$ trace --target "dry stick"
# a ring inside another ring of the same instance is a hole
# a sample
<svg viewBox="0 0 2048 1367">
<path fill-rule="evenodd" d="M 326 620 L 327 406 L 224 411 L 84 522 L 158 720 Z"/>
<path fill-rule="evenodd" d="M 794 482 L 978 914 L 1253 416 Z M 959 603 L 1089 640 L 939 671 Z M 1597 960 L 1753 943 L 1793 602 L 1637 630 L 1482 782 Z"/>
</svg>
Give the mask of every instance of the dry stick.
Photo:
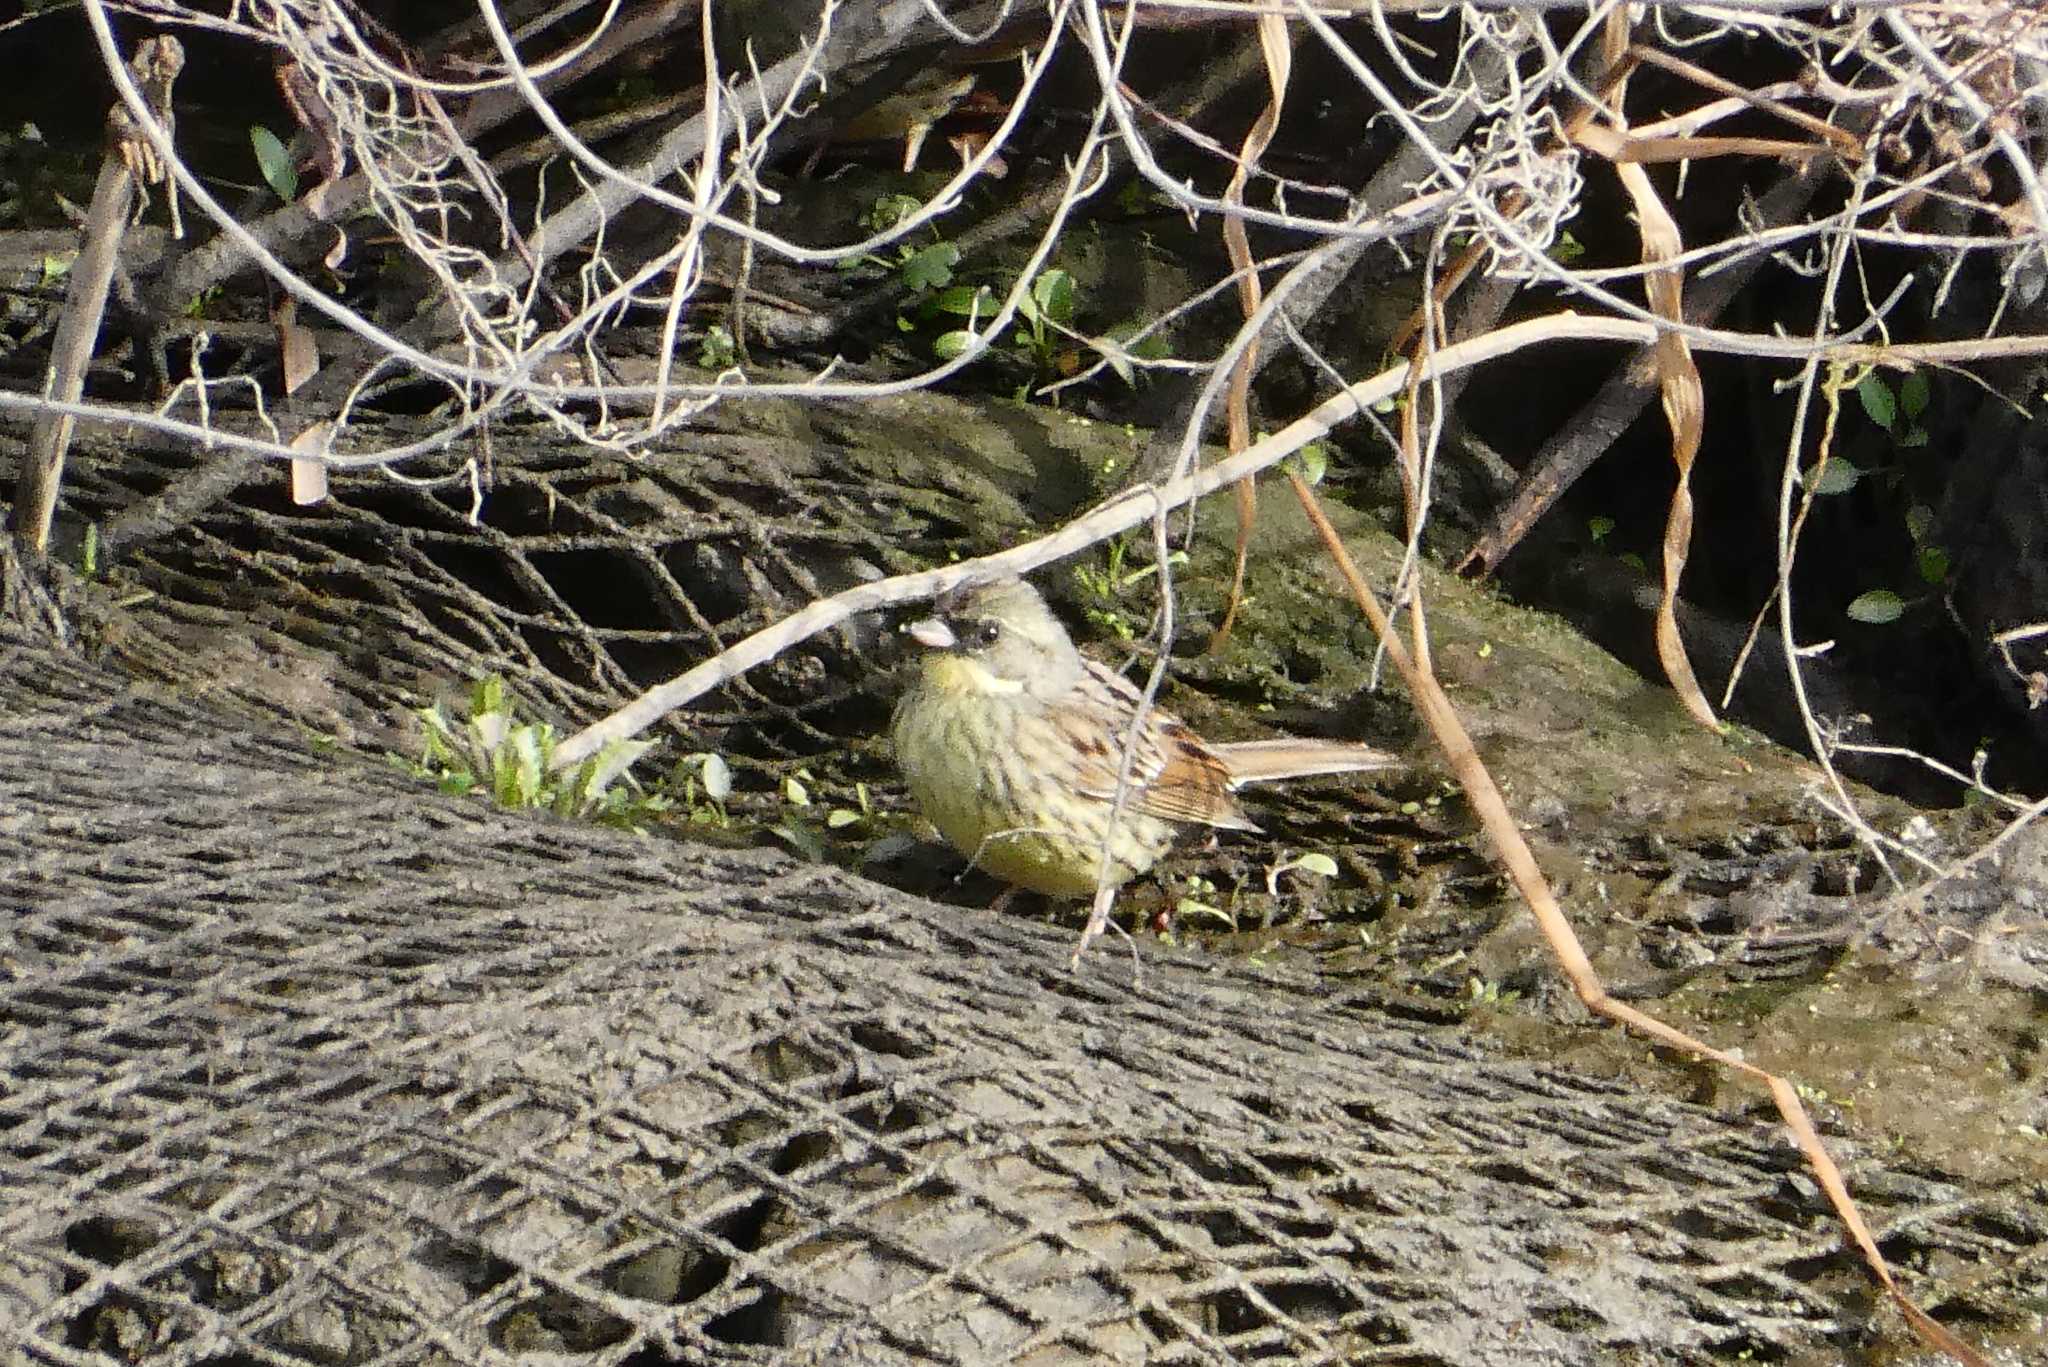
<svg viewBox="0 0 2048 1367">
<path fill-rule="evenodd" d="M 1863 139 L 1803 110 L 1740 85 L 1722 76 L 1648 44 L 1632 43 L 1627 50 L 1629 59 L 1665 69 L 1713 92 L 1740 100 L 1824 139 L 1847 159 L 1860 162 L 1863 154 Z"/>
<path fill-rule="evenodd" d="M 42 396 L 65 404 L 78 402 L 98 336 L 121 242 L 133 208 L 138 178 L 151 163 L 126 106 L 117 99 L 107 114 L 107 143 L 85 226 L 83 245 L 69 275 L 64 311 L 53 339 L 51 364 Z M 37 418 L 15 499 L 15 540 L 37 558 L 47 552 L 66 455 L 76 421 L 69 413 L 51 412 Z M 170 90 L 185 60 L 178 40 L 164 35 L 140 42 L 129 65 L 139 87 L 148 95 L 159 121 L 170 126 Z"/>
<path fill-rule="evenodd" d="M 1618 368 L 1595 396 L 1564 423 L 1525 468 L 1509 501 L 1495 511 L 1486 528 L 1454 569 L 1459 574 L 1493 572 L 1553 503 L 1631 426 L 1658 389 L 1654 357 L 1646 350 Z M 1769 258 L 1761 252 L 1705 279 L 1689 292 L 1688 321 L 1704 327 L 1714 324 L 1734 297 L 1746 287 Z M 1816 162 L 1771 187 L 1758 206 L 1758 223 L 1767 228 L 1789 223 L 1810 203 L 1825 173 Z"/>
<path fill-rule="evenodd" d="M 1233 173 L 1222 197 L 1227 204 L 1241 207 L 1247 181 L 1276 132 L 1286 97 L 1292 65 L 1292 47 L 1288 25 L 1278 14 L 1267 13 L 1258 19 L 1258 38 L 1269 83 L 1270 99 L 1244 137 Z M 1207 647 L 1217 654 L 1229 639 L 1241 604 L 1256 511 L 1256 485 L 1250 478 L 1235 485 L 1237 528 L 1232 571 L 1223 616 Z M 1226 449 L 1234 454 L 1250 444 L 1249 388 L 1258 368 L 1260 344 L 1255 336 L 1241 353 L 1231 373 L 1226 403 Z M 1264 292 L 1253 262 L 1244 220 L 1239 214 L 1225 212 L 1221 228 L 1229 262 L 1238 273 L 1237 289 L 1242 313 L 1248 319 L 1256 314 Z"/>
<path fill-rule="evenodd" d="M 1694 517 L 1689 477 L 1702 441 L 1705 406 L 1704 386 L 1685 334 L 1675 328 L 1661 330 L 1653 350 L 1665 414 L 1671 431 L 1671 453 L 1677 473 L 1662 544 L 1661 589 L 1655 623 L 1655 646 L 1667 679 L 1689 713 L 1705 727 L 1719 722 L 1694 673 L 1676 622 L 1675 607 L 1679 584 L 1688 558 Z M 1640 164 L 1609 158 L 1635 208 L 1645 265 L 1656 265 L 1644 281 L 1648 302 L 1658 316 L 1674 324 L 1684 323 L 1683 269 L 1670 263 L 1684 252 L 1680 230 Z M 1626 71 L 1629 18 L 1627 9 L 1618 7 L 1609 18 L 1604 35 L 1611 70 Z M 1623 73 L 1610 86 L 1617 134 L 1625 143 L 1628 129 L 1621 113 L 1627 76 Z M 1580 143 L 1589 143 L 1598 126 L 1590 124 L 1580 133 Z"/>
<path fill-rule="evenodd" d="M 934 570 L 876 581 L 813 603 L 784 620 L 747 637 L 564 741 L 555 754 L 557 771 L 580 762 L 613 740 L 628 738 L 657 723 L 663 716 L 776 656 L 785 649 L 863 612 L 928 598 L 963 584 L 1027 572 L 1137 526 L 1162 510 L 1181 506 L 1269 467 L 1377 403 L 1401 393 L 1411 374 L 1407 362 L 1344 388 L 1300 418 L 1236 455 L 1157 486 L 1144 486 L 1109 501 L 1045 537 L 993 554 Z M 1644 347 L 1656 342 L 1657 326 L 1630 318 L 1588 317 L 1567 311 L 1517 323 L 1436 351 L 1427 373 L 1448 375 L 1547 341 L 1605 341 Z M 2048 337 L 2026 336 L 1968 342 L 1886 346 L 1844 342 L 1813 348 L 1847 361 L 1899 365 L 1933 355 L 1955 360 L 1983 353 L 2031 355 L 2048 352 Z M 1720 337 L 1704 333 L 1699 340 L 1704 349 L 1733 354 L 1789 357 L 1800 354 L 1791 344 L 1769 337 Z M 184 425 L 156 420 L 151 426 L 201 436 Z"/>
<path fill-rule="evenodd" d="M 1662 1044 L 1714 1061 L 1763 1083 L 1870 1269 L 1911 1326 L 1927 1343 L 1970 1367 L 1989 1367 L 1988 1361 L 1919 1309 L 1897 1285 L 1835 1162 L 1826 1151 L 1793 1087 L 1784 1079 L 1610 997 L 1551 891 L 1506 805 L 1449 700 L 1435 679 L 1425 650 L 1407 650 L 1307 483 L 1292 470 L 1286 471 L 1291 487 L 1406 683 L 1416 707 L 1436 739 L 1503 866 L 1533 915 L 1579 1000 L 1591 1012 L 1635 1029 Z M 1419 642 L 1423 612 L 1417 603 L 1410 610 Z"/>
<path fill-rule="evenodd" d="M 1275 14 L 1259 19 L 1258 36 L 1271 98 L 1243 139 L 1224 198 L 1225 203 L 1242 208 L 1244 188 L 1276 130 L 1285 101 L 1293 55 L 1289 27 Z M 1122 757 L 1110 820 L 1112 828 L 1124 818 L 1126 804 L 1134 791 L 1133 773 L 1139 748 L 1137 740 L 1144 716 L 1161 681 L 1172 631 L 1172 603 L 1164 519 L 1154 522 L 1161 578 L 1160 655 L 1122 745 Z M 1238 528 L 1233 574 L 1223 620 L 1209 644 L 1213 652 L 1226 641 L 1240 603 L 1256 509 L 1255 482 L 1249 474 L 1234 483 Z M 1249 387 L 1257 368 L 1260 344 L 1256 334 L 1247 343 L 1231 371 L 1227 404 L 1228 452 L 1242 452 L 1251 442 L 1248 412 Z M 1249 322 L 1257 316 L 1263 293 L 1241 215 L 1225 213 L 1222 234 L 1236 278 L 1241 309 Z M 1109 877 L 1112 841 L 1104 838 L 1090 915 L 1069 964 L 1076 967 L 1087 946 L 1106 931 L 1116 891 Z"/>
<path fill-rule="evenodd" d="M 1275 338 L 1285 339 L 1290 330 L 1306 330 L 1341 284 L 1360 266 L 1376 239 L 1343 236 L 1314 248 L 1320 263 L 1307 279 L 1288 278 L 1278 288 L 1285 296 L 1282 315 L 1269 320 L 1262 335 L 1261 363 L 1281 351 Z M 1189 383 L 1125 474 L 1128 488 L 1147 480 L 1168 477 L 1181 459 L 1181 436 L 1190 426 L 1209 427 L 1208 410 L 1202 400 L 1202 385 Z M 1404 139 L 1374 172 L 1357 201 L 1352 223 L 1380 222 L 1409 200 L 1412 186 L 1428 178 L 1430 158 L 1416 143 Z M 1440 155 L 1465 137 L 1476 117 L 1469 103 L 1441 123 L 1430 126 L 1431 152 Z M 1233 88 L 1240 73 L 1220 64 L 1206 91 Z M 1491 66 L 1479 77 L 1481 90 L 1494 91 L 1502 80 L 1499 71 Z M 1190 103 L 1196 108 L 1207 108 L 1215 101 L 1206 93 Z"/>
<path fill-rule="evenodd" d="M 1351 385 L 1285 427 L 1235 455 L 1159 486 L 1144 486 L 1106 502 L 1045 537 L 997 553 L 932 570 L 875 581 L 814 602 L 776 624 L 756 632 L 563 741 L 555 753 L 553 768 L 559 771 L 581 762 L 610 742 L 635 736 L 669 713 L 774 657 L 784 650 L 859 613 L 933 597 L 958 586 L 1027 572 L 1141 524 L 1162 511 L 1186 504 L 1266 468 L 1383 399 L 1399 393 L 1409 374 L 1406 363 Z M 1564 339 L 1599 340 L 1644 345 L 1654 340 L 1653 325 L 1628 319 L 1591 318 L 1565 313 L 1519 323 L 1436 352 L 1432 364 L 1440 374 L 1461 370 L 1541 342 Z"/>
</svg>

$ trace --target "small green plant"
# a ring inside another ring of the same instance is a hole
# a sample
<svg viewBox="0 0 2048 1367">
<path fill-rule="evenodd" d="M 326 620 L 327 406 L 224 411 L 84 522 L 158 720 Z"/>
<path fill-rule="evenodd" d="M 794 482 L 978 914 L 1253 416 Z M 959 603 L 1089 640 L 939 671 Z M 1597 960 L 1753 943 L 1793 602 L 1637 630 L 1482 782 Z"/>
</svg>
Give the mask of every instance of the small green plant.
<svg viewBox="0 0 2048 1367">
<path fill-rule="evenodd" d="M 1039 273 L 1018 299 L 1009 340 L 1016 357 L 1029 365 L 1033 378 L 1017 390 L 1018 399 L 1026 399 L 1037 384 L 1074 375 L 1083 367 L 1082 348 L 1095 351 L 1126 384 L 1137 385 L 1137 362 L 1163 358 L 1171 353 L 1164 336 L 1154 333 L 1138 336 L 1144 330 L 1136 324 L 1121 324 L 1102 336 L 1084 336 L 1073 328 L 1078 308 L 1078 286 L 1071 272 L 1051 267 Z M 934 357 L 945 362 L 965 354 L 978 338 L 980 326 L 999 312 L 1000 293 L 988 284 L 961 284 L 935 290 L 921 303 L 917 318 L 925 323 L 940 317 L 964 318 L 969 326 L 946 330 L 933 340 Z M 898 322 L 907 330 L 910 325 L 905 319 Z"/>
<path fill-rule="evenodd" d="M 730 827 L 731 819 L 726 804 L 732 793 L 732 777 L 730 768 L 724 759 L 716 753 L 704 752 L 685 756 L 679 761 L 668 785 L 680 795 L 681 804 L 690 822 L 724 829 Z"/>
<path fill-rule="evenodd" d="M 1040 375 L 1050 375 L 1062 370 L 1061 353 L 1068 336 L 1066 329 L 1074 321 L 1075 287 L 1072 274 L 1062 269 L 1050 269 L 1040 273 L 1019 302 L 1017 328 L 1013 336 L 1013 344 L 1033 359 L 1035 368 Z"/>
<path fill-rule="evenodd" d="M 1147 331 L 1145 325 L 1134 320 L 1113 325 L 1102 334 L 1085 339 L 1088 345 L 1099 354 L 1117 376 L 1129 387 L 1137 388 L 1139 375 L 1136 362 L 1168 359 L 1172 354 L 1171 347 L 1164 333 L 1158 329 Z"/>
<path fill-rule="evenodd" d="M 1856 392 L 1866 415 L 1878 426 L 1884 429 L 1900 447 L 1922 447 L 1929 442 L 1929 434 L 1919 421 L 1931 401 L 1931 388 L 1924 373 L 1917 371 L 1907 373 L 1901 380 L 1895 393 L 1880 372 L 1871 369 L 1857 384 Z"/>
<path fill-rule="evenodd" d="M 698 358 L 700 367 L 711 370 L 725 370 L 737 365 L 739 358 L 736 340 L 731 332 L 721 324 L 712 324 L 706 331 L 700 344 Z"/>
<path fill-rule="evenodd" d="M 1076 584 L 1084 593 L 1083 616 L 1121 641 L 1128 642 L 1136 639 L 1137 627 L 1121 605 L 1125 590 L 1157 573 L 1157 566 L 1149 564 L 1133 569 L 1128 567 L 1131 544 L 1127 535 L 1119 534 L 1105 542 L 1105 559 L 1102 565 L 1078 564 L 1073 569 Z M 1170 552 L 1167 563 L 1171 569 L 1187 563 L 1187 552 L 1177 550 Z"/>
<path fill-rule="evenodd" d="M 1930 434 L 1920 420 L 1931 403 L 1931 387 L 1923 371 L 1905 373 L 1895 389 L 1878 370 L 1870 369 L 1857 382 L 1854 389 L 1866 417 L 1885 431 L 1900 450 L 1927 446 Z M 1802 472 L 1801 479 L 1816 496 L 1848 492 L 1868 475 L 1881 476 L 1888 488 L 1905 482 L 1908 470 L 1902 457 L 1865 472 L 1838 455 L 1819 460 Z M 1945 549 L 1931 540 L 1936 518 L 1931 508 L 1916 503 L 1904 512 L 1905 528 L 1912 542 L 1914 571 L 1923 584 L 1936 589 L 1948 580 L 1951 559 Z M 1890 589 L 1879 588 L 1859 594 L 1844 611 L 1851 620 L 1870 625 L 1884 625 L 1897 621 L 1914 601 Z"/>
<path fill-rule="evenodd" d="M 770 826 L 768 832 L 785 840 L 808 860 L 815 862 L 829 862 L 829 851 L 823 838 L 807 818 L 812 802 L 807 784 L 812 778 L 809 770 L 801 768 L 783 777 L 780 796 L 790 809 L 785 819 Z"/>
<path fill-rule="evenodd" d="M 1854 1101 L 1852 1097 L 1833 1097 L 1825 1090 L 1805 1083 L 1794 1082 L 1794 1089 L 1799 1098 L 1810 1105 L 1821 1106 L 1831 1105 L 1845 1109 L 1853 1109 Z"/>
<path fill-rule="evenodd" d="M 1905 526 L 1914 544 L 1914 568 L 1919 579 L 1930 588 L 1938 588 L 1947 580 L 1951 562 L 1945 549 L 1930 539 L 1936 517 L 1930 507 L 1916 504 L 1906 510 Z M 1851 620 L 1870 625 L 1885 625 L 1898 620 L 1909 607 L 1922 599 L 1910 599 L 1888 589 L 1875 589 L 1856 596 L 1844 611 Z"/>
<path fill-rule="evenodd" d="M 1220 897 L 1219 889 L 1209 880 L 1196 874 L 1185 879 L 1184 891 L 1175 904 L 1176 914 L 1186 917 L 1202 917 L 1215 920 L 1227 926 L 1231 932 L 1237 932 L 1238 926 L 1236 915 L 1216 904 Z"/>
<path fill-rule="evenodd" d="M 828 833 L 845 829 L 870 820 L 874 817 L 873 799 L 865 782 L 855 782 L 853 805 L 823 806 L 812 794 L 811 785 L 817 781 L 808 768 L 798 768 L 782 778 L 780 795 L 787 808 L 783 820 L 769 827 L 769 832 L 783 839 L 807 858 L 817 862 L 833 862 L 833 853 L 828 842 Z M 819 810 L 823 811 L 822 824 L 818 819 Z"/>
<path fill-rule="evenodd" d="M 871 798 L 866 783 L 857 781 L 855 785 L 856 807 L 835 807 L 828 811 L 825 823 L 828 829 L 839 829 L 869 820 L 873 814 Z"/>
<path fill-rule="evenodd" d="M 874 253 L 861 253 L 841 259 L 837 264 L 840 270 L 849 273 L 866 270 L 895 271 L 913 294 L 921 296 L 948 286 L 962 255 L 957 246 L 934 233 L 932 242 L 922 247 L 906 242 L 897 243 L 893 259 Z M 875 233 L 885 232 L 922 208 L 922 202 L 910 195 L 890 194 L 879 197 L 861 221 L 862 226 Z M 912 330 L 916 324 L 900 316 L 897 324 L 902 331 Z"/>
<path fill-rule="evenodd" d="M 507 808 L 541 809 L 636 830 L 645 819 L 667 810 L 671 804 L 664 795 L 645 793 L 629 773 L 630 766 L 652 747 L 652 742 L 616 740 L 568 773 L 555 773 L 550 766 L 558 740 L 551 724 L 519 721 L 501 677 L 489 675 L 473 685 L 466 719 L 452 720 L 438 704 L 416 709 L 424 729 L 424 754 L 409 770 L 455 795 L 480 790 Z"/>
<path fill-rule="evenodd" d="M 1945 549 L 1930 539 L 1935 523 L 1934 510 L 1926 505 L 1916 504 L 1908 508 L 1905 517 L 1905 525 L 1915 547 L 1915 567 L 1920 578 L 1929 585 L 1938 587 L 1947 581 L 1950 568 L 1950 559 Z"/>
<path fill-rule="evenodd" d="M 1437 812 L 1446 802 L 1459 798 L 1462 794 L 1461 785 L 1448 781 L 1442 781 L 1437 788 L 1421 800 L 1410 800 L 1402 803 L 1399 809 L 1402 815 L 1415 816 Z"/>
<path fill-rule="evenodd" d="M 1071 343 L 1078 340 L 1070 328 L 1075 312 L 1075 282 L 1070 272 L 1055 268 L 1041 272 L 1019 299 L 1011 340 L 1019 355 L 1030 363 L 1037 379 L 1048 379 L 1079 367 Z M 969 319 L 970 324 L 995 315 L 998 305 L 997 293 L 989 287 L 960 285 L 937 292 L 925 311 Z M 943 332 L 934 342 L 934 356 L 948 361 L 964 353 L 976 338 L 971 327 Z"/>
<path fill-rule="evenodd" d="M 203 321 L 208 318 L 213 308 L 223 296 L 223 287 L 219 285 L 212 285 L 194 294 L 187 302 L 184 309 L 184 316 L 191 320 Z"/>
<path fill-rule="evenodd" d="M 1268 893 L 1277 898 L 1279 894 L 1278 881 L 1281 875 L 1297 871 L 1313 874 L 1324 879 L 1333 879 L 1339 874 L 1338 864 L 1329 855 L 1319 852 L 1306 852 L 1283 860 L 1269 867 L 1266 872 L 1266 882 Z"/>
<path fill-rule="evenodd" d="M 1520 999 L 1521 994 L 1518 990 L 1504 989 L 1499 982 L 1474 975 L 1467 980 L 1467 999 L 1475 1005 L 1499 1008 L 1507 1007 Z"/>
<path fill-rule="evenodd" d="M 1330 450 L 1328 444 L 1323 442 L 1308 442 L 1283 460 L 1283 467 L 1291 470 L 1302 478 L 1305 483 L 1312 487 L 1320 485 L 1328 473 Z"/>
</svg>

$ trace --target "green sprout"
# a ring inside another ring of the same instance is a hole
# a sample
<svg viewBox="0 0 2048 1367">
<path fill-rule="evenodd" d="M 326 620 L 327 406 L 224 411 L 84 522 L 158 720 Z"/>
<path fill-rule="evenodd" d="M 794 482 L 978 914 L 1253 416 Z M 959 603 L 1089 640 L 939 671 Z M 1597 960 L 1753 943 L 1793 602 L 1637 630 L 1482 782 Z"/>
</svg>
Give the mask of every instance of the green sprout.
<svg viewBox="0 0 2048 1367">
<path fill-rule="evenodd" d="M 629 772 L 631 765 L 652 748 L 653 742 L 615 740 L 573 770 L 555 773 L 551 764 L 558 741 L 552 724 L 522 722 L 515 713 L 502 677 L 488 675 L 472 687 L 466 719 L 453 719 L 437 704 L 414 710 L 424 726 L 423 758 L 407 768 L 453 794 L 480 791 L 507 808 L 538 809 L 637 830 L 645 819 L 669 809 L 667 797 L 644 792 Z"/>
</svg>

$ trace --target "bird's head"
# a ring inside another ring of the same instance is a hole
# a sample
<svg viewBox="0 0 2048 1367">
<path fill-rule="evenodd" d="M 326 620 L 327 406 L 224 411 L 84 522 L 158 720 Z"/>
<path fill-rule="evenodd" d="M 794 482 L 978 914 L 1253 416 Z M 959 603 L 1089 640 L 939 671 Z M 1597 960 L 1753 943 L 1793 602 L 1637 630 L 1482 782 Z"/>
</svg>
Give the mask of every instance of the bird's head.
<svg viewBox="0 0 2048 1367">
<path fill-rule="evenodd" d="M 939 598 L 936 614 L 912 623 L 904 629 L 911 640 L 925 648 L 927 676 L 943 686 L 985 692 L 1055 697 L 1072 687 L 1083 675 L 1083 660 L 1067 632 L 1035 589 L 1021 579 L 1010 578 L 957 591 Z"/>
</svg>

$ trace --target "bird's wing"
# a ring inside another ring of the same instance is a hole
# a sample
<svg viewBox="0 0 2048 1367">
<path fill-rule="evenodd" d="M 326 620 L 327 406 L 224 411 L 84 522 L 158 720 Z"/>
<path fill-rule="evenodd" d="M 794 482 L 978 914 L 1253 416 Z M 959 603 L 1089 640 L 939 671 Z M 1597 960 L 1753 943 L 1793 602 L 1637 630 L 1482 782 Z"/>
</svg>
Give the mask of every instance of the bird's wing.
<svg viewBox="0 0 2048 1367">
<path fill-rule="evenodd" d="M 1399 756 L 1356 742 L 1300 737 L 1277 737 L 1265 740 L 1221 743 L 1211 746 L 1211 750 L 1230 772 L 1232 788 L 1247 783 L 1272 782 L 1303 777 L 1383 770 L 1402 766 Z"/>
<path fill-rule="evenodd" d="M 1127 810 L 1166 820 L 1199 823 L 1227 829 L 1257 830 L 1231 798 L 1232 774 L 1226 763 L 1178 719 L 1155 707 L 1147 711 L 1132 760 Z M 1051 713 L 1068 734 L 1076 766 L 1072 785 L 1083 795 L 1105 801 L 1115 801 L 1125 748 L 1141 694 L 1128 680 L 1090 659 L 1082 682 L 1067 695 L 1072 705 L 1055 708 Z"/>
</svg>

